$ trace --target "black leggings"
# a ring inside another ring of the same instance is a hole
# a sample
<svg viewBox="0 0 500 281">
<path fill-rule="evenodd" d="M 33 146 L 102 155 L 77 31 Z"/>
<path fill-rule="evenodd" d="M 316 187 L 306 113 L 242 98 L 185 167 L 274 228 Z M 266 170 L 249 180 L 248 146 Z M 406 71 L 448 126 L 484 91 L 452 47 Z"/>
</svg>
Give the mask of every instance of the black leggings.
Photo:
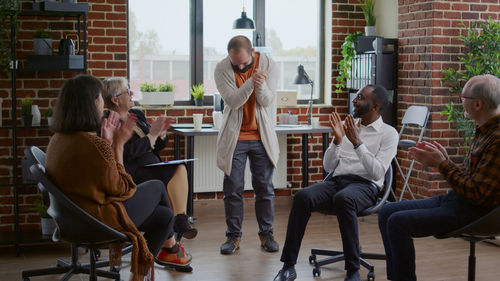
<svg viewBox="0 0 500 281">
<path fill-rule="evenodd" d="M 147 242 L 150 252 L 156 256 L 167 239 L 173 236 L 173 214 L 170 209 L 164 184 L 158 180 L 150 180 L 138 185 L 134 195 L 123 203 L 130 218 L 140 231 L 144 231 L 144 236 Z"/>
</svg>

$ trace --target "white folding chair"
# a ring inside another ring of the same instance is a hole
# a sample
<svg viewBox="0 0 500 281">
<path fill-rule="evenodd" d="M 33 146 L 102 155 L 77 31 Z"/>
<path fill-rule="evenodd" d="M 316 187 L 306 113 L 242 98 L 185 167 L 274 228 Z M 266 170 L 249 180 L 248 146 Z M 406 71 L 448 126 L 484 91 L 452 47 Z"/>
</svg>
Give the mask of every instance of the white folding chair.
<svg viewBox="0 0 500 281">
<path fill-rule="evenodd" d="M 425 129 L 430 112 L 426 106 L 418 106 L 414 105 L 409 107 L 404 115 L 402 122 L 402 126 L 399 135 L 399 140 L 398 147 L 406 149 L 415 146 L 417 142 L 421 141 L 424 134 Z M 408 183 L 412 170 L 415 160 L 412 160 L 405 176 L 403 172 L 397 159 L 398 158 L 394 158 L 397 167 L 403 179 L 404 183 L 400 196 L 398 201 L 401 201 L 407 188 L 413 200 L 415 198 L 412 192 Z M 406 139 L 402 140 L 401 137 L 407 125 L 414 125 L 420 128 L 420 132 L 419 137 L 417 141 Z M 395 199 L 396 197 L 394 193 L 391 189 L 393 195 Z"/>
</svg>

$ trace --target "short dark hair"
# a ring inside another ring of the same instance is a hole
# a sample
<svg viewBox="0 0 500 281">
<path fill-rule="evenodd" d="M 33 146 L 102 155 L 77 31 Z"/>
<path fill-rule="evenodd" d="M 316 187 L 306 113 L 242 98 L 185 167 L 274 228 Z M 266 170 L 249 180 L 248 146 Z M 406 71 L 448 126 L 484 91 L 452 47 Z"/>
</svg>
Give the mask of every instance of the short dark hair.
<svg viewBox="0 0 500 281">
<path fill-rule="evenodd" d="M 232 50 L 238 51 L 241 48 L 245 49 L 250 55 L 252 52 L 252 44 L 250 40 L 246 37 L 241 35 L 239 35 L 230 39 L 227 48 L 228 53 Z"/>
<path fill-rule="evenodd" d="M 381 112 L 385 107 L 389 105 L 390 101 L 389 100 L 389 95 L 387 91 L 383 86 L 370 84 L 366 86 L 368 86 L 372 88 L 372 92 L 374 95 L 374 100 L 379 106 L 379 112 Z"/>
<path fill-rule="evenodd" d="M 54 112 L 54 123 L 51 129 L 55 132 L 68 134 L 80 131 L 91 132 L 95 132 L 100 128 L 101 122 L 101 114 L 97 109 L 95 102 L 101 94 L 103 89 L 103 83 L 97 78 L 90 75 L 78 75 L 67 80 L 64 84 L 59 94 L 58 100 Z"/>
</svg>

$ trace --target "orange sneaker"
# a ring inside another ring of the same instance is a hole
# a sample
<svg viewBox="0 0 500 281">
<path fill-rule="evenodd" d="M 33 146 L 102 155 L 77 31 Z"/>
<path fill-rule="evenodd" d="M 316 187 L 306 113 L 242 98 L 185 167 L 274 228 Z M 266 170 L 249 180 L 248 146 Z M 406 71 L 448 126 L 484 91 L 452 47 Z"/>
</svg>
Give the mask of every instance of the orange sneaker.
<svg viewBox="0 0 500 281">
<path fill-rule="evenodd" d="M 178 243 L 172 248 L 162 248 L 159 253 L 155 259 L 155 263 L 172 268 L 179 271 L 192 271 L 190 265 L 192 258 L 191 254 L 186 253 L 183 247 Z"/>
</svg>

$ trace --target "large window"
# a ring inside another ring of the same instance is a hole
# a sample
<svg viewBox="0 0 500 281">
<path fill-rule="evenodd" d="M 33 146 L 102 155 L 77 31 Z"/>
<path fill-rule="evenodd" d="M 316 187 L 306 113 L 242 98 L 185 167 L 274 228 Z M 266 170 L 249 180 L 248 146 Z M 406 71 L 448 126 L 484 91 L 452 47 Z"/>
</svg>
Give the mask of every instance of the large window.
<svg viewBox="0 0 500 281">
<path fill-rule="evenodd" d="M 314 92 L 314 98 L 319 99 L 319 90 L 322 78 L 319 74 L 320 34 L 319 28 L 321 11 L 318 0 L 312 0 L 308 1 L 300 0 L 274 0 L 265 2 L 265 45 L 271 47 L 273 53 L 273 57 L 279 66 L 281 75 L 277 89 L 292 90 L 298 90 L 299 94 L 299 99 L 310 99 L 310 85 L 298 86 L 293 84 L 293 80 L 297 73 L 297 66 L 301 63 L 311 79 L 315 83 Z"/>
<path fill-rule="evenodd" d="M 225 0 L 129 0 L 130 79 L 132 88 L 137 90 L 141 82 L 161 82 L 168 81 L 174 83 L 176 103 L 190 100 L 189 88 L 192 84 L 203 83 L 207 94 L 217 93 L 214 81 L 213 74 L 216 64 L 227 55 L 226 45 L 230 38 L 240 34 L 249 37 L 255 46 L 265 46 L 277 63 L 280 70 L 278 89 L 285 90 L 298 90 L 300 100 L 309 100 L 310 85 L 298 86 L 292 83 L 297 71 L 298 64 L 302 64 L 314 83 L 314 100 L 320 100 L 324 79 L 323 48 L 324 0 L 247 0 L 243 1 Z M 257 30 L 232 30 L 233 21 L 241 15 L 243 4 L 248 17 L 255 20 Z"/>
<path fill-rule="evenodd" d="M 175 100 L 189 100 L 190 74 L 190 28 L 189 11 L 190 5 L 189 1 L 165 0 L 129 0 L 129 49 L 130 81 L 131 87 L 138 94 L 139 84 L 143 82 L 156 83 L 163 83 L 167 81 L 174 84 Z"/>
</svg>

